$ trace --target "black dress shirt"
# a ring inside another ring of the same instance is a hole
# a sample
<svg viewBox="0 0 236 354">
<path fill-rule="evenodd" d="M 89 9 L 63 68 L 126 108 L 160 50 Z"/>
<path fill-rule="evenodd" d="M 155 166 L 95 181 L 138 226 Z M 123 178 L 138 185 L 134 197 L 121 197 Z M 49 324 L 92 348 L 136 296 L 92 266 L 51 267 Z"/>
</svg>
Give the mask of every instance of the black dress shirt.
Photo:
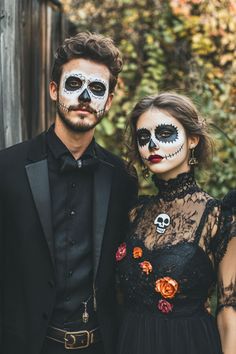
<svg viewBox="0 0 236 354">
<path fill-rule="evenodd" d="M 93 193 L 93 171 L 89 169 L 79 169 L 72 171 L 67 171 L 61 172 L 62 158 L 65 156 L 69 156 L 74 159 L 70 152 L 62 142 L 56 135 L 52 125 L 47 134 L 49 177 L 52 205 L 52 211 L 54 238 L 55 257 L 57 284 L 57 294 L 56 301 L 51 321 L 51 325 L 61 328 L 76 330 L 89 328 L 93 328 L 96 324 L 96 315 L 93 308 L 93 292 L 92 239 L 92 215 Z M 94 157 L 94 139 L 88 147 L 81 158 L 90 158 Z M 88 301 L 87 307 L 90 317 L 89 321 L 86 325 L 82 321 L 82 317 L 85 307 L 83 303 Z"/>
</svg>

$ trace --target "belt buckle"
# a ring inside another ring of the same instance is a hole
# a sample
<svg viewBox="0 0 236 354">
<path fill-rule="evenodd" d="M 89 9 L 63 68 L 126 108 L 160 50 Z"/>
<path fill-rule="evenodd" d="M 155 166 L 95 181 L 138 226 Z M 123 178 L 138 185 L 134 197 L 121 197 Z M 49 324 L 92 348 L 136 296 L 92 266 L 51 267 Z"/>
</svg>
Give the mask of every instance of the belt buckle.
<svg viewBox="0 0 236 354">
<path fill-rule="evenodd" d="M 90 332 L 85 330 L 84 331 L 70 332 L 66 332 L 64 337 L 65 343 L 65 348 L 68 349 L 74 349 L 87 348 L 90 344 Z M 77 345 L 77 338 L 82 335 L 85 335 L 86 333 L 86 343 L 83 343 L 83 342 L 79 345 Z"/>
</svg>

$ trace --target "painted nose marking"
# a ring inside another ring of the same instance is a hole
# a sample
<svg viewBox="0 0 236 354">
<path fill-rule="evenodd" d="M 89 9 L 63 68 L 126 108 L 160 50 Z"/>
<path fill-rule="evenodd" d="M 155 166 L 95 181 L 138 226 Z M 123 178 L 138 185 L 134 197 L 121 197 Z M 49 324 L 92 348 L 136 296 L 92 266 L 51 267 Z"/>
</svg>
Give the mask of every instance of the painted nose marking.
<svg viewBox="0 0 236 354">
<path fill-rule="evenodd" d="M 79 97 L 79 100 L 83 102 L 90 102 L 91 100 L 91 98 L 88 91 L 87 90 L 86 88 L 81 94 Z"/>
<path fill-rule="evenodd" d="M 151 138 L 148 146 L 150 148 L 148 149 L 153 149 L 157 147 L 157 146 Z"/>
</svg>

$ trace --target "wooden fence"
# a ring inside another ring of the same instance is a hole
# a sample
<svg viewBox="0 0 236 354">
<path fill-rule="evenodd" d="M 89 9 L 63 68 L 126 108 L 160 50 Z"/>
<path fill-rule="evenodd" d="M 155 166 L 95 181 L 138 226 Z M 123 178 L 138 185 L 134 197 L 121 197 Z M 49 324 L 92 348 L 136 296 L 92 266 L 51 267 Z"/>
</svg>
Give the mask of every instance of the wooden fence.
<svg viewBox="0 0 236 354">
<path fill-rule="evenodd" d="M 59 44 L 68 34 L 68 23 L 61 10 L 61 6 L 60 1 L 34 0 L 1 0 L 0 3 L 0 149 L 31 137 L 35 135 L 49 126 L 55 113 L 54 108 L 49 99 L 48 88 L 52 60 L 53 54 Z"/>
</svg>

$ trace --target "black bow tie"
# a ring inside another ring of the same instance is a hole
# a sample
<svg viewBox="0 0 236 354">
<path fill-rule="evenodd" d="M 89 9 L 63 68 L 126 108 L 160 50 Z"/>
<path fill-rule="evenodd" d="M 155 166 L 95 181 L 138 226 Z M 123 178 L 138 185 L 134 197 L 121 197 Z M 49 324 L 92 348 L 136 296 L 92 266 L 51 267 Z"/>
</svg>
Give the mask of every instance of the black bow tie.
<svg viewBox="0 0 236 354">
<path fill-rule="evenodd" d="M 99 159 L 97 157 L 93 157 L 85 159 L 80 159 L 76 160 L 71 157 L 72 156 L 65 155 L 61 157 L 61 163 L 60 172 L 62 173 L 71 171 L 82 170 L 93 170 L 97 167 L 99 163 Z"/>
</svg>

